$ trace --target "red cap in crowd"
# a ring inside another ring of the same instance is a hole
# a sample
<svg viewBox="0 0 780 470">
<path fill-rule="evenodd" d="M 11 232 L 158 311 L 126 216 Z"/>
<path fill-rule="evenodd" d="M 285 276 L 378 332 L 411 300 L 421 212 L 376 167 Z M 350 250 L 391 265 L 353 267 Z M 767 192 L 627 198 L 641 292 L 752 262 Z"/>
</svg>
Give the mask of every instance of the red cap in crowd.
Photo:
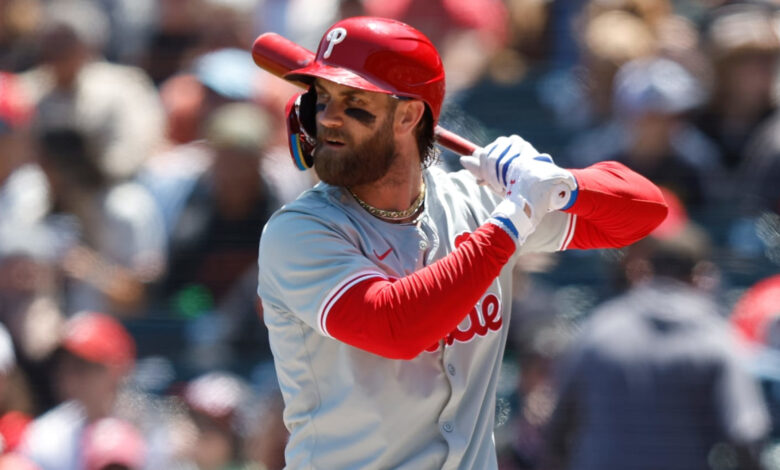
<svg viewBox="0 0 780 470">
<path fill-rule="evenodd" d="M 778 347 L 780 343 L 777 327 L 780 319 L 780 274 L 762 280 L 756 283 L 743 294 L 735 306 L 731 318 L 731 322 L 742 336 L 750 342 Z"/>
<path fill-rule="evenodd" d="M 133 339 L 123 325 L 117 320 L 109 315 L 93 312 L 81 312 L 70 319 L 65 323 L 62 347 L 69 352 L 85 360 L 125 371 L 131 369 L 134 363 L 136 347 Z"/>
<path fill-rule="evenodd" d="M 0 72 L 0 132 L 5 128 L 16 128 L 24 125 L 28 123 L 32 115 L 32 106 L 25 97 L 22 89 L 18 81 L 14 75 L 6 72 Z"/>
</svg>

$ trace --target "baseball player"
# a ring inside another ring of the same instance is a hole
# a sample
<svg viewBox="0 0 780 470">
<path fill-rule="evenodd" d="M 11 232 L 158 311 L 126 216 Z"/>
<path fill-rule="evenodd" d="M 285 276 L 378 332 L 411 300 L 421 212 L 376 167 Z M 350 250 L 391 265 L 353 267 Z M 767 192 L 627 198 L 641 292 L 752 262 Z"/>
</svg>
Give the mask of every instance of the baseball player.
<svg viewBox="0 0 780 470">
<path fill-rule="evenodd" d="M 299 167 L 313 166 L 322 182 L 277 212 L 266 225 L 259 248 L 259 293 L 285 405 L 284 420 L 291 435 L 285 452 L 289 469 L 497 469 L 493 438 L 495 393 L 510 318 L 512 260 L 518 253 L 625 246 L 648 234 L 667 214 L 661 193 L 653 184 L 619 164 L 607 161 L 582 170 L 565 170 L 517 136 L 503 137 L 462 160 L 468 170 L 449 174 L 429 165 L 435 127 L 444 96 L 444 74 L 440 57 L 429 40 L 410 26 L 388 19 L 357 17 L 339 21 L 323 35 L 314 62 L 285 76 L 311 86 L 289 106 L 288 122 L 293 157 Z"/>
</svg>

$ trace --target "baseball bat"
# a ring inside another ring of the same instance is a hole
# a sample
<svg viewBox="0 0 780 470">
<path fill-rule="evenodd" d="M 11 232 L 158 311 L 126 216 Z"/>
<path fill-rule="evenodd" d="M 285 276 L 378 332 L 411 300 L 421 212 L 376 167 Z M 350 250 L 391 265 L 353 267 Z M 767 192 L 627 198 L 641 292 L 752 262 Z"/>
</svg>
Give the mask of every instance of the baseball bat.
<svg viewBox="0 0 780 470">
<path fill-rule="evenodd" d="M 315 57 L 315 53 L 280 35 L 272 32 L 262 33 L 254 42 L 252 49 L 252 57 L 257 66 L 280 78 L 290 71 L 307 66 Z M 460 136 L 437 125 L 435 129 L 435 136 L 437 143 L 459 155 L 471 155 L 478 148 L 476 144 Z M 551 197 L 551 207 L 556 208 L 563 207 L 568 200 L 570 193 L 568 187 L 562 185 L 554 192 L 558 195 Z M 292 80 L 287 80 L 303 88 L 309 87 L 304 83 Z"/>
<path fill-rule="evenodd" d="M 257 66 L 276 76 L 282 77 L 288 72 L 308 65 L 316 57 L 313 52 L 276 33 L 268 32 L 260 35 L 255 41 L 252 48 L 252 57 Z M 439 126 L 435 127 L 435 136 L 437 143 L 459 155 L 471 155 L 479 146 L 458 135 Z M 309 86 L 300 82 L 287 80 L 304 88 Z"/>
</svg>

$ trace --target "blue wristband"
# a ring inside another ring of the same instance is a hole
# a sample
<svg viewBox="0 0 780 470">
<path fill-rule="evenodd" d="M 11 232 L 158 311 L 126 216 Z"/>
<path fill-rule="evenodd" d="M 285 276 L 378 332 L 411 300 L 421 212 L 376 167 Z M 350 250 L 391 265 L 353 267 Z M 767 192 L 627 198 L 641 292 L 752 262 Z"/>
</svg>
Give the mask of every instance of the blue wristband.
<svg viewBox="0 0 780 470">
<path fill-rule="evenodd" d="M 502 216 L 495 215 L 491 218 L 500 223 L 499 225 L 506 231 L 516 240 L 519 238 L 519 234 L 515 226 L 509 218 Z"/>
</svg>

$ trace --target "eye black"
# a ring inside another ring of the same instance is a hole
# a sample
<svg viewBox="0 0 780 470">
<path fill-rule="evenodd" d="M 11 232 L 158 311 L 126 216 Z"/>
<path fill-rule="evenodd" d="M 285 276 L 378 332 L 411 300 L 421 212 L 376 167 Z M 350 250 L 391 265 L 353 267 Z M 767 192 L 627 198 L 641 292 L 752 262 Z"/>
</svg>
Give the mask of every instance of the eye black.
<svg viewBox="0 0 780 470">
<path fill-rule="evenodd" d="M 376 116 L 368 111 L 358 108 L 348 108 L 345 110 L 345 114 L 367 126 L 373 125 L 376 120 Z"/>
</svg>

